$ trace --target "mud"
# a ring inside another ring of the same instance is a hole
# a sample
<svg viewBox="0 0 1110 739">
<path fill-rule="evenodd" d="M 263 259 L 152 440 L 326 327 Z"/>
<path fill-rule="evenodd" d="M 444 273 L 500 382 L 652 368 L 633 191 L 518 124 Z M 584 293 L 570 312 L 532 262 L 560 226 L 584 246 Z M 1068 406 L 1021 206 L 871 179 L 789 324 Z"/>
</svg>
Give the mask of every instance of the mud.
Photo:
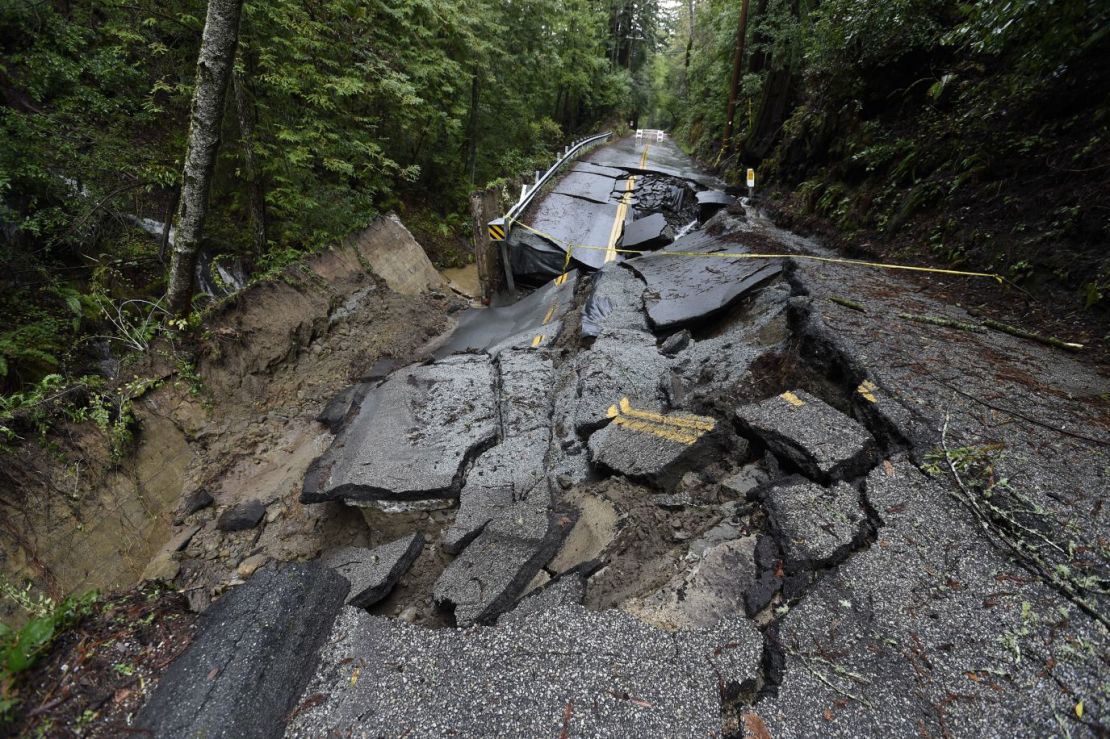
<svg viewBox="0 0 1110 739">
<path fill-rule="evenodd" d="M 9 582 L 31 581 L 56 598 L 78 589 L 122 590 L 133 586 L 175 531 L 173 520 L 202 527 L 175 560 L 182 574 L 179 581 L 194 607 L 204 607 L 211 596 L 239 578 L 235 568 L 250 556 L 293 560 L 313 558 L 327 546 L 368 543 L 366 525 L 359 513 L 340 506 L 307 509 L 296 502 L 306 467 L 328 444 L 332 434 L 313 420 L 336 391 L 367 372 L 383 356 L 406 362 L 451 324 L 450 313 L 466 305 L 463 299 L 435 291 L 414 295 L 398 295 L 367 271 L 356 245 L 327 251 L 287 270 L 279 279 L 246 288 L 214 311 L 195 356 L 195 373 L 179 371 L 191 359 L 184 349 L 161 348 L 134 371 L 166 379 L 134 404 L 137 426 L 134 451 L 113 466 L 105 436 L 90 425 L 66 429 L 49 453 L 27 443 L 3 466 L 13 485 L 3 496 L 0 566 Z M 215 518 L 230 505 L 259 498 L 268 506 L 261 528 L 228 534 L 215 529 Z M 198 490 L 208 491 L 216 503 L 182 519 L 177 515 L 183 499 Z M 4 620 L 20 619 L 10 603 L 5 604 Z"/>
</svg>

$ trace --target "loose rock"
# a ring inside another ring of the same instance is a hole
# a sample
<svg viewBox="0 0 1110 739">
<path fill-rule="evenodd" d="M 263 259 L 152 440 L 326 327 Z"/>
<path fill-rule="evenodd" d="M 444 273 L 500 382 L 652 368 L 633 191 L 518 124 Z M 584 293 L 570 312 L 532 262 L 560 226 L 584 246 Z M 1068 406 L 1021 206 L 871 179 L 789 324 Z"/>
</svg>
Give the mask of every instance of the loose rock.
<svg viewBox="0 0 1110 739">
<path fill-rule="evenodd" d="M 350 583 L 350 590 L 346 601 L 348 605 L 366 608 L 385 598 L 397 582 L 409 568 L 422 551 L 424 540 L 422 534 L 418 532 L 373 549 L 345 547 L 330 551 L 322 557 L 322 561 L 341 575 Z"/>
<path fill-rule="evenodd" d="M 220 516 L 217 522 L 217 528 L 223 531 L 230 532 L 246 530 L 256 527 L 262 520 L 266 512 L 266 505 L 257 499 L 232 506 L 224 511 Z"/>
</svg>

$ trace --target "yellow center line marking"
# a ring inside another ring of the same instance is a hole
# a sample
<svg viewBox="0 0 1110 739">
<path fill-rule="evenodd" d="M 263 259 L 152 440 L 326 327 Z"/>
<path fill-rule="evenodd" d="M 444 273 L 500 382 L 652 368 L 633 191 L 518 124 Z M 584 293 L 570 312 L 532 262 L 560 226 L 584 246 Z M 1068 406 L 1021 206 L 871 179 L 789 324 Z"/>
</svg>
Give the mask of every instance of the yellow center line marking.
<svg viewBox="0 0 1110 739">
<path fill-rule="evenodd" d="M 539 347 L 542 342 L 545 338 L 543 334 L 538 334 L 532 339 L 531 346 L 534 348 Z"/>
<path fill-rule="evenodd" d="M 626 188 L 619 203 L 609 237 L 605 253 L 604 262 L 607 263 L 615 261 L 617 254 L 616 243 L 619 239 L 624 221 L 631 203 L 632 192 L 634 188 L 635 176 L 630 175 L 626 182 Z M 651 144 L 645 144 L 640 161 L 640 169 L 645 169 Z"/>
<path fill-rule="evenodd" d="M 619 416 L 613 419 L 613 423 L 638 431 L 651 434 L 664 439 L 688 446 L 693 444 L 699 439 L 701 435 L 686 432 L 624 417 Z"/>
<path fill-rule="evenodd" d="M 617 404 L 611 405 L 607 411 L 607 415 L 616 424 L 632 430 L 650 434 L 682 445 L 691 445 L 697 441 L 708 431 L 714 430 L 715 423 L 714 419 L 696 416 L 682 417 L 670 416 L 634 409 L 626 396 Z"/>
<path fill-rule="evenodd" d="M 710 418 L 694 416 L 669 416 L 653 412 L 635 409 L 631 406 L 630 402 L 627 397 L 621 399 L 619 409 L 622 414 L 651 421 L 655 423 L 705 431 L 712 431 L 715 427 L 715 420 Z"/>
<path fill-rule="evenodd" d="M 551 306 L 547 312 L 543 320 L 544 325 L 548 324 L 551 320 L 558 306 L 558 302 L 556 300 Z"/>
</svg>

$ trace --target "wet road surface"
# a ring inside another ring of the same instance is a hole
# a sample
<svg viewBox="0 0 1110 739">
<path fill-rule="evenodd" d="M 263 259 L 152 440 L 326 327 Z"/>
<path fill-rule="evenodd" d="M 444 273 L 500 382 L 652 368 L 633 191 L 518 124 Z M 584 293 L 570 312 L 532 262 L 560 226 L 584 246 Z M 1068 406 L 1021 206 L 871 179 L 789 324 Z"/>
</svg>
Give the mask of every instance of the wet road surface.
<svg viewBox="0 0 1110 739">
<path fill-rule="evenodd" d="M 1108 528 L 1101 500 L 1110 485 L 1110 432 L 1093 399 L 1109 390 L 1106 381 L 1065 355 L 1003 334 L 963 332 L 896 319 L 901 311 L 968 319 L 962 310 L 916 293 L 890 274 L 790 259 L 744 259 L 751 251 L 822 253 L 819 246 L 776 228 L 737 202 L 648 255 L 614 255 L 626 221 L 651 215 L 632 201 L 639 183 L 703 191 L 718 184 L 667 141 L 644 143 L 629 137 L 591 153 L 538 204 L 528 223 L 563 241 L 604 239 L 556 278 L 512 307 L 467 312 L 422 364 L 399 368 L 348 393 L 333 419 L 336 440 L 308 473 L 301 499 L 306 505 L 360 505 L 407 516 L 447 514 L 439 531 L 424 543 L 439 564 L 400 620 L 341 603 L 329 569 L 296 569 L 296 602 L 264 596 L 280 583 L 280 567 L 232 592 L 251 616 L 206 631 L 190 650 L 215 655 L 258 643 L 255 669 L 240 655 L 235 673 L 281 716 L 287 736 L 864 736 L 1088 734 L 1106 722 L 1107 555 L 1099 549 Z M 206 660 L 181 659 L 157 693 L 183 696 L 172 723 L 161 720 L 169 700 L 159 697 L 145 715 L 146 725 L 204 730 L 218 736 L 230 700 L 209 690 Z M 380 598 L 401 576 L 418 544 L 407 538 L 375 550 L 338 553 L 360 597 Z M 313 614 L 332 625 L 325 636 L 305 630 L 312 667 L 273 677 L 282 645 L 251 636 L 250 624 L 299 623 Z M 991 457 L 964 467 L 960 482 L 945 474 L 945 449 L 958 449 Z M 434 629 L 433 613 L 462 627 Z"/>
</svg>

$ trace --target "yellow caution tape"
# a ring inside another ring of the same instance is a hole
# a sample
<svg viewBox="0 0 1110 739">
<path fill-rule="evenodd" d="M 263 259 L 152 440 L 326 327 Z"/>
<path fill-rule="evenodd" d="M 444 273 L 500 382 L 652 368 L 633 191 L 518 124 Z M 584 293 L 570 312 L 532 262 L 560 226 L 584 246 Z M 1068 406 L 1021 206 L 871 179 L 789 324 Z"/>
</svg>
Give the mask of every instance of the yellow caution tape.
<svg viewBox="0 0 1110 739">
<path fill-rule="evenodd" d="M 845 258 L 789 253 L 764 253 L 700 252 L 661 250 L 657 251 L 622 249 L 614 247 L 579 244 L 570 245 L 553 236 L 522 223 L 516 223 L 521 227 L 567 249 L 565 264 L 569 264 L 572 250 L 582 249 L 623 254 L 641 255 L 650 254 L 675 257 L 699 257 L 741 259 L 794 259 L 883 269 L 911 271 L 972 277 L 982 277 L 994 279 L 1000 284 L 1007 282 L 1001 274 L 893 264 Z"/>
</svg>

